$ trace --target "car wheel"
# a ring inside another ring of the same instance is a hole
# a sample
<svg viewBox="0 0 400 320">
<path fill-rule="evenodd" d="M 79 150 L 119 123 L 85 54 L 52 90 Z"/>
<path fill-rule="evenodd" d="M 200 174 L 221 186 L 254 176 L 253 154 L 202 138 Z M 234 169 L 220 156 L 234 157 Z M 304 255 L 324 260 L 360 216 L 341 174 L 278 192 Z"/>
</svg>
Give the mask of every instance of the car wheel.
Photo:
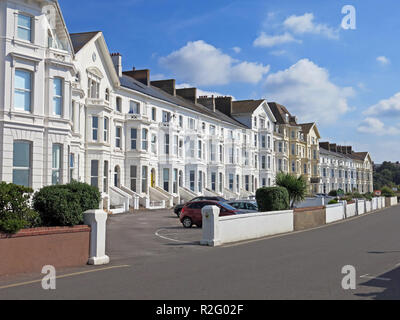
<svg viewBox="0 0 400 320">
<path fill-rule="evenodd" d="M 190 219 L 192 218 L 186 217 L 185 217 L 182 222 L 183 226 L 186 228 L 191 228 L 193 224 L 192 220 Z"/>
</svg>

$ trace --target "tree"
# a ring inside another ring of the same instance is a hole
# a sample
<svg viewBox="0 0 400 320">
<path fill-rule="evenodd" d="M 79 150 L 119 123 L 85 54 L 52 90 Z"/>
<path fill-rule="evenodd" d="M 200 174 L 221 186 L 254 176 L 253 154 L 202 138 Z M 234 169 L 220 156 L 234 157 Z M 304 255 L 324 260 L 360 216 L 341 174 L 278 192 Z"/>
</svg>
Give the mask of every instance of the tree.
<svg viewBox="0 0 400 320">
<path fill-rule="evenodd" d="M 293 208 L 296 203 L 304 200 L 307 192 L 307 182 L 303 176 L 298 177 L 298 178 L 290 174 L 279 172 L 276 177 L 276 185 L 282 187 L 286 188 L 289 194 L 289 199 L 290 207 Z"/>
</svg>

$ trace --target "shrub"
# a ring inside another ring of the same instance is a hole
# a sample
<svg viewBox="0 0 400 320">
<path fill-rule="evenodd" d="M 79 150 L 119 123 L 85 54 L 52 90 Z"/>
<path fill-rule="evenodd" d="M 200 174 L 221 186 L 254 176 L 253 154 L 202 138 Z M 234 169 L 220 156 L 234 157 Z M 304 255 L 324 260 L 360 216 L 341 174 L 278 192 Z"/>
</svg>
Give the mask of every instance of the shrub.
<svg viewBox="0 0 400 320">
<path fill-rule="evenodd" d="M 83 223 L 83 213 L 79 201 L 79 197 L 69 190 L 58 186 L 49 186 L 43 188 L 34 195 L 33 202 L 34 209 L 38 211 L 44 226 L 73 226 Z"/>
<path fill-rule="evenodd" d="M 329 201 L 328 204 L 329 205 L 334 204 L 338 204 L 338 200 L 337 199 L 333 199 Z"/>
<path fill-rule="evenodd" d="M 289 194 L 289 203 L 291 208 L 293 208 L 296 202 L 304 201 L 307 190 L 307 182 L 303 176 L 298 177 L 298 178 L 293 175 L 281 172 L 276 175 L 276 185 L 282 187 L 286 188 Z"/>
<path fill-rule="evenodd" d="M 33 190 L 25 187 L 12 184 L 8 184 L 3 181 L 0 185 L 0 231 L 11 234 L 16 233 L 23 228 L 36 227 L 40 225 L 40 219 L 38 213 L 37 213 L 31 209 L 29 202 Z"/>
<path fill-rule="evenodd" d="M 262 188 L 257 190 L 256 194 L 256 198 L 258 205 L 259 211 L 262 212 L 275 211 L 286 210 L 290 208 L 289 194 L 286 188 L 280 187 L 270 187 L 266 188 Z"/>
<path fill-rule="evenodd" d="M 81 208 L 83 212 L 94 209 L 99 209 L 99 205 L 101 200 L 101 195 L 98 188 L 92 186 L 88 184 L 74 181 L 69 184 L 60 186 L 62 188 L 68 189 L 78 197 Z"/>
<path fill-rule="evenodd" d="M 373 194 L 371 193 L 367 193 L 363 195 L 366 200 L 371 201 L 373 197 Z"/>
<path fill-rule="evenodd" d="M 386 186 L 382 188 L 381 193 L 382 191 L 381 195 L 385 197 L 393 197 L 395 196 L 395 192 L 389 187 Z"/>
<path fill-rule="evenodd" d="M 337 194 L 337 190 L 331 190 L 328 195 L 334 197 L 335 197 L 339 194 Z"/>
</svg>

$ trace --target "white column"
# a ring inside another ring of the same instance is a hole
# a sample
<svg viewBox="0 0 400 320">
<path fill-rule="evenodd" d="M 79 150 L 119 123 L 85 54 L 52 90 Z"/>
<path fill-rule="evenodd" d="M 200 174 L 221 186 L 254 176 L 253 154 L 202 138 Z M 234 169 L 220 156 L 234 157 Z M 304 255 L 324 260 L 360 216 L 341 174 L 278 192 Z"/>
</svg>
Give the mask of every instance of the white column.
<svg viewBox="0 0 400 320">
<path fill-rule="evenodd" d="M 106 234 L 106 221 L 108 216 L 107 213 L 102 210 L 89 210 L 84 213 L 84 223 L 91 227 L 90 240 L 90 252 L 88 264 L 93 265 L 99 265 L 108 264 L 110 260 L 109 257 L 105 254 Z"/>
</svg>

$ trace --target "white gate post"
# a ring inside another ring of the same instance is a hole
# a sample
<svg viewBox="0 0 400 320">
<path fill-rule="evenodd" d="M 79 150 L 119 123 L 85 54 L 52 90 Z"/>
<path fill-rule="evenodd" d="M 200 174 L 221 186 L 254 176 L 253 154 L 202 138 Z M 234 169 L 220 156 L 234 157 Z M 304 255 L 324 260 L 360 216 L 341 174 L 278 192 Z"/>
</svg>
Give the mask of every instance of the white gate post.
<svg viewBox="0 0 400 320">
<path fill-rule="evenodd" d="M 106 234 L 106 221 L 108 217 L 107 213 L 102 210 L 89 210 L 84 213 L 84 224 L 91 226 L 90 241 L 90 252 L 89 257 L 88 264 L 93 265 L 101 265 L 108 264 L 110 260 L 108 256 L 105 254 Z"/>
<path fill-rule="evenodd" d="M 200 243 L 201 245 L 210 246 L 215 247 L 213 246 L 218 246 L 222 243 L 219 238 L 219 219 L 220 209 L 216 206 L 205 206 L 202 210 L 202 230 L 203 234 L 202 239 Z"/>
</svg>

